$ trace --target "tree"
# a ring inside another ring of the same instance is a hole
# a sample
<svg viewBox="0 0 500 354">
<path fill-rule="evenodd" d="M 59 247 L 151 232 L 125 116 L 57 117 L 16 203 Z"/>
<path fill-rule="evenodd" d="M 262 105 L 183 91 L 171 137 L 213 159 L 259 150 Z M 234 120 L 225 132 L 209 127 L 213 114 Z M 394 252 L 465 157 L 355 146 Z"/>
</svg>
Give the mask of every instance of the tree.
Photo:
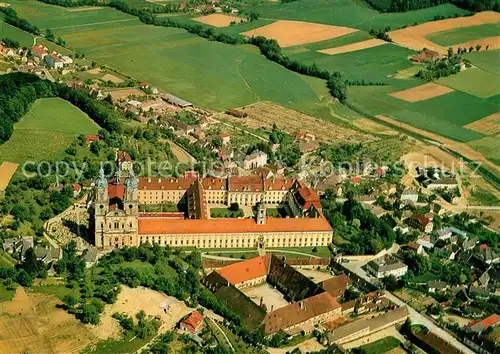
<svg viewBox="0 0 500 354">
<path fill-rule="evenodd" d="M 99 320 L 100 315 L 98 311 L 98 310 L 94 304 L 84 304 L 82 308 L 82 313 L 81 311 L 80 319 L 83 323 L 98 324 L 100 319 Z"/>
<path fill-rule="evenodd" d="M 472 47 L 471 45 L 469 48 L 469 53 L 471 53 L 474 49 L 473 45 Z"/>
<path fill-rule="evenodd" d="M 33 279 L 32 278 L 25 270 L 21 269 L 18 274 L 16 280 L 19 284 L 26 287 L 30 287 L 32 284 Z"/>
<path fill-rule="evenodd" d="M 252 11 L 254 12 L 251 12 L 248 16 L 248 20 L 249 22 L 254 21 L 259 19 L 260 15 L 259 13 Z"/>
<path fill-rule="evenodd" d="M 78 299 L 74 296 L 69 294 L 67 295 L 65 295 L 62 300 L 65 306 L 70 310 L 78 303 Z"/>
<path fill-rule="evenodd" d="M 230 211 L 237 212 L 239 209 L 239 204 L 235 202 L 233 204 L 232 202 L 229 208 Z"/>
<path fill-rule="evenodd" d="M 55 37 L 51 29 L 46 29 L 45 36 L 46 39 L 50 41 L 54 41 Z"/>
<path fill-rule="evenodd" d="M 482 47 L 480 44 L 477 44 L 475 47 L 476 51 L 479 52 Z"/>
<path fill-rule="evenodd" d="M 42 262 L 37 260 L 35 253 L 33 249 L 34 248 L 30 248 L 25 252 L 24 257 L 24 259 L 20 266 L 20 268 L 27 272 L 31 277 L 36 277 L 39 273 L 44 268 Z"/>
<path fill-rule="evenodd" d="M 219 136 L 217 136 L 212 139 L 212 144 L 215 148 L 219 148 L 222 147 L 223 143 L 222 138 Z"/>
<path fill-rule="evenodd" d="M 488 51 L 489 47 L 489 43 L 487 46 L 486 44 L 485 50 Z"/>
<path fill-rule="evenodd" d="M 399 287 L 399 285 L 397 279 L 392 275 L 388 276 L 387 276 L 382 279 L 382 282 L 386 290 L 390 291 L 394 291 L 398 289 Z"/>
</svg>

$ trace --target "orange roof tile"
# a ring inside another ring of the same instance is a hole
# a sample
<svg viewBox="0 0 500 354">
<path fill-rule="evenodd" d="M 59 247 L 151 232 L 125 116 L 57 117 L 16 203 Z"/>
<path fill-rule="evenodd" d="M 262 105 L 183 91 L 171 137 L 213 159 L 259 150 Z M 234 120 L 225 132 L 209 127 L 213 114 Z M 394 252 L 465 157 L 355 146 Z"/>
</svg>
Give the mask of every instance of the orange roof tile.
<svg viewBox="0 0 500 354">
<path fill-rule="evenodd" d="M 351 279 L 344 273 L 342 274 L 325 280 L 321 283 L 321 287 L 326 291 L 332 294 L 333 294 L 339 291 L 340 289 L 345 288 L 351 283 Z"/>
<path fill-rule="evenodd" d="M 245 261 L 229 265 L 218 270 L 217 272 L 229 282 L 234 285 L 254 279 L 267 275 L 270 263 L 270 256 L 260 256 Z"/>
<path fill-rule="evenodd" d="M 264 191 L 264 180 L 262 176 L 258 176 L 252 175 L 254 176 L 231 176 L 229 183 L 229 191 Z"/>
<path fill-rule="evenodd" d="M 139 217 L 139 234 L 145 235 L 152 234 L 167 234 L 171 235 L 182 234 L 222 234 L 270 232 L 330 231 L 333 230 L 326 219 L 322 217 L 318 218 L 274 218 L 268 217 L 265 224 L 260 225 L 256 223 L 254 219 L 239 219 L 225 218 L 202 220 L 197 219 L 175 220 L 153 219 L 147 219 Z"/>
<path fill-rule="evenodd" d="M 190 314 L 189 314 L 187 318 L 182 321 L 182 322 L 191 326 L 194 328 L 196 328 L 203 320 L 203 316 L 198 311 L 194 311 Z"/>
<path fill-rule="evenodd" d="M 472 321 L 465 326 L 470 327 L 478 323 L 480 323 L 486 328 L 487 328 L 496 324 L 500 322 L 500 316 L 496 314 L 493 314 L 481 320 L 476 320 Z"/>
<path fill-rule="evenodd" d="M 167 178 L 152 178 L 142 177 L 138 179 L 138 189 L 141 190 L 187 190 L 192 183 L 197 179 L 195 178 L 173 178 L 175 177 Z"/>
</svg>

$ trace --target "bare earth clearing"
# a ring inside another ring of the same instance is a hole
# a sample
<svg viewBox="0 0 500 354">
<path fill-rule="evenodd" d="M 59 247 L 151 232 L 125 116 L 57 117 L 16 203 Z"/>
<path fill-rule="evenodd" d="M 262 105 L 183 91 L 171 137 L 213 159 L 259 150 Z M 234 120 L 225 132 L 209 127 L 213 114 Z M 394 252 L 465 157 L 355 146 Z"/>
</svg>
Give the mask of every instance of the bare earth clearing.
<svg viewBox="0 0 500 354">
<path fill-rule="evenodd" d="M 315 338 L 311 338 L 297 345 L 283 348 L 275 348 L 269 347 L 265 350 L 271 354 L 283 354 L 288 353 L 292 351 L 296 348 L 300 349 L 302 353 L 315 352 L 325 349 L 325 347 L 318 342 Z"/>
<path fill-rule="evenodd" d="M 134 88 L 130 88 L 128 89 L 110 90 L 104 92 L 104 95 L 110 94 L 114 100 L 116 100 L 126 98 L 130 96 L 144 96 L 145 94 L 144 92 L 138 89 Z"/>
<path fill-rule="evenodd" d="M 10 162 L 3 162 L 0 166 L 0 191 L 4 191 L 8 185 L 17 168 L 20 165 Z"/>
<path fill-rule="evenodd" d="M 243 20 L 245 23 L 246 19 L 242 18 L 223 14 L 211 14 L 209 15 L 203 16 L 195 18 L 193 18 L 193 20 L 199 22 L 207 24 L 216 27 L 226 27 L 230 25 L 230 23 L 234 21 L 234 22 L 239 23 Z"/>
<path fill-rule="evenodd" d="M 124 82 L 123 80 L 113 75 L 109 74 L 105 74 L 101 79 L 101 80 L 106 81 L 110 81 L 116 84 Z"/>
<path fill-rule="evenodd" d="M 391 93 L 389 95 L 408 102 L 417 102 L 440 96 L 455 91 L 448 87 L 440 85 L 433 83 L 427 83 L 422 85 L 405 90 Z"/>
<path fill-rule="evenodd" d="M 242 33 L 244 35 L 248 37 L 257 36 L 262 36 L 269 38 L 276 39 L 278 43 L 281 47 L 287 47 L 322 41 L 342 36 L 356 31 L 358 29 L 305 22 L 295 21 L 280 20 L 273 23 Z"/>
<path fill-rule="evenodd" d="M 383 45 L 389 43 L 379 39 L 371 39 L 359 42 L 338 47 L 320 50 L 318 52 L 326 54 L 332 55 L 351 52 Z"/>
<path fill-rule="evenodd" d="M 14 299 L 8 302 L 0 303 L 0 353 L 77 353 L 96 339 L 93 333 L 71 315 L 61 309 L 57 309 L 56 305 L 61 303 L 56 297 L 37 294 L 27 294 L 22 287 L 18 287 Z"/>
<path fill-rule="evenodd" d="M 428 22 L 415 26 L 413 26 L 389 32 L 389 35 L 395 43 L 414 50 L 421 50 L 425 48 L 437 51 L 444 54 L 446 53 L 447 48 L 441 46 L 427 39 L 426 37 L 431 34 L 437 32 L 454 29 L 455 28 L 475 26 L 490 23 L 495 23 L 500 21 L 500 14 L 492 11 L 487 11 L 478 13 L 473 16 L 448 19 Z"/>
<path fill-rule="evenodd" d="M 500 133 L 500 113 L 495 113 L 482 119 L 476 121 L 464 126 L 464 127 L 481 133 L 487 135 L 495 135 Z"/>
<path fill-rule="evenodd" d="M 169 144 L 170 148 L 172 152 L 179 162 L 189 163 L 193 162 L 197 162 L 197 160 L 183 149 L 174 142 L 166 139 L 160 139 L 159 142 Z"/>
<path fill-rule="evenodd" d="M 116 319 L 112 318 L 112 315 L 117 312 L 123 313 L 133 317 L 142 309 L 147 315 L 160 317 L 161 330 L 169 330 L 173 328 L 180 319 L 193 310 L 189 308 L 183 303 L 174 298 L 150 289 L 141 287 L 135 288 L 130 288 L 125 286 L 121 286 L 121 290 L 115 303 L 111 305 L 106 305 L 105 309 L 101 317 L 101 323 L 97 326 L 93 328 L 94 334 L 101 339 L 105 339 L 119 335 L 122 330 Z M 170 307 L 167 313 L 164 312 L 163 307 L 166 303 Z"/>
<path fill-rule="evenodd" d="M 343 127 L 330 122 L 313 117 L 284 107 L 270 102 L 260 102 L 254 105 L 248 106 L 240 109 L 248 114 L 247 118 L 242 119 L 222 114 L 220 116 L 234 124 L 242 124 L 252 129 L 262 128 L 266 130 L 271 130 L 274 122 L 281 129 L 285 130 L 291 134 L 294 134 L 302 130 L 309 132 L 315 135 L 317 140 L 321 142 L 337 142 L 360 141 L 367 142 L 375 140 L 373 136 L 359 132 L 355 130 Z"/>
<path fill-rule="evenodd" d="M 94 69 L 87 70 L 87 73 L 95 75 L 95 74 L 99 74 L 101 72 L 101 68 L 97 67 L 98 68 L 92 68 Z"/>
<path fill-rule="evenodd" d="M 373 121 L 367 118 L 361 118 L 353 121 L 353 125 L 361 129 L 370 133 L 388 135 L 398 135 L 397 131 L 393 130 L 386 126 Z"/>
<path fill-rule="evenodd" d="M 488 160 L 480 153 L 468 145 L 464 143 L 460 143 L 452 140 L 430 132 L 417 128 L 405 123 L 400 122 L 389 117 L 381 115 L 378 115 L 377 118 L 381 120 L 419 134 L 428 137 L 428 138 L 440 143 L 444 146 L 459 153 L 472 160 L 478 161 L 482 161 L 485 166 L 491 169 L 500 173 L 500 168 Z M 451 154 L 449 158 L 453 158 Z M 449 154 L 442 152 L 447 155 Z"/>
</svg>

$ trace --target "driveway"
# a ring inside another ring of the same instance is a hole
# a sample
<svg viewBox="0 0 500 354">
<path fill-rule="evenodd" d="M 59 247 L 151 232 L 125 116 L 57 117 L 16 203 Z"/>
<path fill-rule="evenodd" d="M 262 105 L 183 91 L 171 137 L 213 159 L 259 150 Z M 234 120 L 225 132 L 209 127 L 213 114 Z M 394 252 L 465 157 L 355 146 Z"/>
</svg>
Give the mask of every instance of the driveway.
<svg viewBox="0 0 500 354">
<path fill-rule="evenodd" d="M 408 305 L 408 307 L 410 318 L 413 324 L 421 324 L 425 326 L 439 337 L 448 342 L 464 353 L 469 354 L 474 354 L 476 353 L 464 345 L 449 333 L 441 328 L 435 324 L 429 319 L 418 312 L 414 309 Z M 386 292 L 386 297 L 391 301 L 401 306 L 406 304 L 391 293 Z"/>
</svg>

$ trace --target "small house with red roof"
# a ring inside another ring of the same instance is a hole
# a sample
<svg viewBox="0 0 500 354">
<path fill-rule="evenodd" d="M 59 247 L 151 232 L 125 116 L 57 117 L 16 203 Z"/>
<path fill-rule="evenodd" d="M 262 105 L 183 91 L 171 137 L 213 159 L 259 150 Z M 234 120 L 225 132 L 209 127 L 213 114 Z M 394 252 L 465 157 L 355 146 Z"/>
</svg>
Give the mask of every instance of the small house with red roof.
<svg viewBox="0 0 500 354">
<path fill-rule="evenodd" d="M 351 178 L 351 182 L 356 185 L 360 183 L 361 179 L 361 177 L 359 176 L 355 176 Z"/>
<path fill-rule="evenodd" d="M 73 197 L 77 197 L 81 192 L 82 189 L 80 185 L 78 184 L 74 184 L 73 187 Z"/>
<path fill-rule="evenodd" d="M 36 57 L 42 59 L 47 55 L 48 55 L 48 49 L 42 45 L 38 44 L 40 45 L 36 45 L 31 48 L 31 53 L 33 57 Z"/>
<path fill-rule="evenodd" d="M 116 160 L 118 167 L 121 171 L 128 171 L 133 166 L 133 162 L 131 157 L 129 153 L 125 151 L 118 150 L 116 154 Z"/>
<path fill-rule="evenodd" d="M 413 215 L 406 219 L 405 221 L 409 226 L 419 230 L 423 232 L 428 233 L 432 232 L 433 228 L 433 224 L 432 220 L 428 217 L 424 215 L 420 214 L 413 214 Z"/>
<path fill-rule="evenodd" d="M 226 145 L 230 143 L 230 135 L 227 133 L 222 133 L 220 134 L 219 135 L 219 136 L 222 140 L 223 145 Z"/>
<path fill-rule="evenodd" d="M 99 136 L 95 135 L 87 135 L 86 138 L 86 145 L 89 146 L 90 146 L 91 143 L 95 142 L 100 140 Z"/>
<path fill-rule="evenodd" d="M 465 326 L 467 330 L 472 331 L 470 332 L 480 333 L 487 329 L 491 327 L 494 327 L 500 324 L 500 316 L 496 314 L 493 314 L 481 320 L 475 320 L 469 323 Z"/>
<path fill-rule="evenodd" d="M 193 312 L 189 314 L 181 320 L 179 326 L 182 331 L 184 331 L 188 332 L 192 334 L 196 334 L 202 329 L 204 325 L 204 321 L 203 317 L 200 312 L 196 311 L 193 311 Z"/>
</svg>

